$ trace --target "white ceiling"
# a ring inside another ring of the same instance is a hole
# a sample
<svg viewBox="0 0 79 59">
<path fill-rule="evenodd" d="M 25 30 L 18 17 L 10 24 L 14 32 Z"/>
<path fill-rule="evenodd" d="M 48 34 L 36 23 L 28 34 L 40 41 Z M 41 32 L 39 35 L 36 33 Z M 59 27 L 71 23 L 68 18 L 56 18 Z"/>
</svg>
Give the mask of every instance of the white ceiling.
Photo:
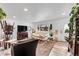
<svg viewBox="0 0 79 59">
<path fill-rule="evenodd" d="M 72 6 L 74 5 L 70 3 L 62 3 L 64 4 L 60 3 L 5 3 L 7 4 L 3 3 L 0 3 L 0 7 L 4 8 L 7 14 L 8 14 L 7 18 L 12 19 L 14 15 L 15 16 L 17 17 L 14 19 L 22 21 L 25 20 L 28 22 L 36 22 L 46 20 L 53 19 L 57 17 L 63 17 L 62 13 L 66 13 L 65 14 L 64 16 L 68 15 L 70 11 Z M 28 8 L 28 11 L 26 12 L 25 13 L 24 8 Z"/>
</svg>

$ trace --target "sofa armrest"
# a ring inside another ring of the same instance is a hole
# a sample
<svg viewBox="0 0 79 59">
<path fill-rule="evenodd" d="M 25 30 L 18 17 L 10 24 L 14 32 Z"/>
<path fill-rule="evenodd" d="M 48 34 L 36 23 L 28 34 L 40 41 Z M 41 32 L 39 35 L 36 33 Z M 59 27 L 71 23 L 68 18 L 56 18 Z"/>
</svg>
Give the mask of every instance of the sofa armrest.
<svg viewBox="0 0 79 59">
<path fill-rule="evenodd" d="M 32 40 L 28 41 L 28 40 L 24 42 L 15 43 L 17 44 L 12 45 L 11 51 L 11 55 L 14 56 L 35 56 L 36 54 L 36 49 L 38 41 L 39 40 Z"/>
</svg>

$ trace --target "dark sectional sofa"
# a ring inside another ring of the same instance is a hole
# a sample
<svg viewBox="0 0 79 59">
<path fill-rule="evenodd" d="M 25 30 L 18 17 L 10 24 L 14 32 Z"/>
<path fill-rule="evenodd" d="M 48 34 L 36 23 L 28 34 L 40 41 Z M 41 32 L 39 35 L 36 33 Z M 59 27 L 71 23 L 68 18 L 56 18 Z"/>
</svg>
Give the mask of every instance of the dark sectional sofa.
<svg viewBox="0 0 79 59">
<path fill-rule="evenodd" d="M 48 40 L 39 40 L 31 39 L 27 39 L 29 40 L 18 41 L 14 44 L 12 44 L 11 49 L 11 55 L 14 56 L 44 56 L 57 55 L 67 55 L 67 43 L 65 42 L 52 40 L 46 41 Z M 62 49 L 61 51 L 58 51 L 59 48 L 59 50 Z M 51 54 L 52 52 L 56 54 Z M 55 53 L 60 53 L 58 54 Z M 57 47 L 58 46 L 60 47 Z M 63 47 L 64 47 L 64 48 L 63 49 Z M 57 50 L 57 51 L 56 52 L 56 50 Z"/>
<path fill-rule="evenodd" d="M 55 42 L 56 41 L 51 41 L 41 40 L 29 39 L 30 40 L 19 41 L 15 44 L 12 45 L 11 50 L 11 55 L 14 56 L 44 56 L 49 55 L 50 52 L 53 47 L 53 46 Z"/>
<path fill-rule="evenodd" d="M 21 42 L 17 42 L 17 43 L 12 45 L 11 51 L 11 55 L 14 56 L 35 56 L 37 54 L 35 54 L 38 42 L 38 40 L 26 40 L 28 41 Z"/>
</svg>

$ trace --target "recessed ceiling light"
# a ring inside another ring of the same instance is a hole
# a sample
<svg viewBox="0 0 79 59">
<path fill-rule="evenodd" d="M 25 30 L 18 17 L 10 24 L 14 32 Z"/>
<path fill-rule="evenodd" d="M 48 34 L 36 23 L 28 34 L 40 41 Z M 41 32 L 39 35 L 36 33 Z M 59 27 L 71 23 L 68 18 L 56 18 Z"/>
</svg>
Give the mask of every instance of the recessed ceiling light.
<svg viewBox="0 0 79 59">
<path fill-rule="evenodd" d="M 13 18 L 16 18 L 16 16 L 13 16 Z"/>
<path fill-rule="evenodd" d="M 28 9 L 26 8 L 24 8 L 24 11 L 28 11 Z"/>
</svg>

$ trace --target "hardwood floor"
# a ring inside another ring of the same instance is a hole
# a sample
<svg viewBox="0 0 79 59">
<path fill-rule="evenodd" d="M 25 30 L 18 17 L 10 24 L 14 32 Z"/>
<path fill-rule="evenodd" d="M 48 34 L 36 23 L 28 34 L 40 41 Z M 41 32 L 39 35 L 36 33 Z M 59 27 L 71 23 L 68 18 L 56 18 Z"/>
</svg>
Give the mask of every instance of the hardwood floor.
<svg viewBox="0 0 79 59">
<path fill-rule="evenodd" d="M 71 56 L 71 54 L 68 52 L 68 43 L 67 42 L 60 42 L 60 41 L 58 41 L 56 42 L 56 41 L 51 41 L 51 42 L 50 41 L 40 41 L 38 42 L 38 46 L 37 45 L 36 56 Z M 11 56 L 11 49 L 3 50 L 2 51 L 0 50 L 0 56 Z M 50 42 L 50 43 L 49 43 Z"/>
<path fill-rule="evenodd" d="M 67 42 L 56 42 L 54 45 L 54 46 L 51 51 L 49 55 L 50 56 L 68 56 L 69 55 L 68 50 L 68 46 Z"/>
</svg>

